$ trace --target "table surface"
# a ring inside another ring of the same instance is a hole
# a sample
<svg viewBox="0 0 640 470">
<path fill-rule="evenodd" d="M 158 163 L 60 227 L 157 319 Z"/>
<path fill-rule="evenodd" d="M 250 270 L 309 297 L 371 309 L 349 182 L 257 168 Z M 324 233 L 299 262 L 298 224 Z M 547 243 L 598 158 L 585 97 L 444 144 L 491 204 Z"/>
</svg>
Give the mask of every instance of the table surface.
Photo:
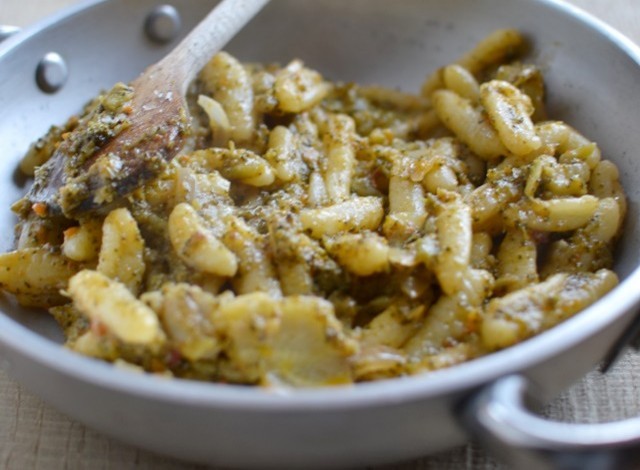
<svg viewBox="0 0 640 470">
<path fill-rule="evenodd" d="M 108 469 L 145 468 L 157 470 L 181 470 L 202 468 L 152 454 L 107 438 L 66 417 L 23 388 L 0 370 L 0 469 L 42 469 L 75 468 Z M 628 352 L 607 376 L 594 371 L 546 407 L 545 414 L 553 419 L 576 422 L 600 422 L 640 415 L 640 353 Z M 503 467 L 474 445 L 469 445 L 434 456 L 411 462 L 389 466 L 378 470 L 453 469 L 495 469 Z M 640 0 L 571 0 L 572 3 L 594 14 L 623 32 L 636 42 L 640 44 Z M 0 0 L 0 23 L 24 26 L 63 7 L 78 2 L 74 0 Z"/>
</svg>

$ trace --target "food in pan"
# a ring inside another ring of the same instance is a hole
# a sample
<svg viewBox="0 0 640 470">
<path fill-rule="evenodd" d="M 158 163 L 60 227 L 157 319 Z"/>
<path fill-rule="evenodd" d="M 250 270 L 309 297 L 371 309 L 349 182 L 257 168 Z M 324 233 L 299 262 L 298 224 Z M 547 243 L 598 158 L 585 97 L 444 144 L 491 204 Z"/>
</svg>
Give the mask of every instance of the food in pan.
<svg viewBox="0 0 640 470">
<path fill-rule="evenodd" d="M 618 283 L 612 268 L 612 249 L 625 215 L 625 198 L 615 165 L 601 157 L 598 146 L 567 124 L 546 117 L 543 75 L 537 66 L 519 62 L 526 43 L 516 30 L 497 30 L 466 55 L 429 77 L 418 95 L 375 86 L 331 82 L 296 59 L 286 65 L 243 64 L 225 52 L 211 59 L 189 91 L 192 120 L 185 146 L 172 162 L 155 161 L 148 182 L 123 194 L 96 191 L 92 198 L 107 203 L 92 211 L 55 213 L 27 196 L 13 205 L 18 217 L 15 251 L 0 255 L 0 284 L 24 305 L 48 308 L 65 331 L 66 347 L 86 355 L 176 377 L 252 385 L 321 386 L 376 380 L 437 370 L 516 344 L 557 324 L 594 302 Z M 135 90 L 120 84 L 90 103 L 80 118 L 74 117 L 36 142 L 20 164 L 41 185 L 49 176 L 42 166 L 61 142 L 76 138 L 79 159 L 88 144 L 99 146 L 127 125 L 128 102 Z M 90 138 L 75 131 L 79 122 L 95 122 Z M 114 155 L 101 170 L 118 173 L 118 157 Z M 73 204 L 72 192 L 59 200 Z"/>
</svg>

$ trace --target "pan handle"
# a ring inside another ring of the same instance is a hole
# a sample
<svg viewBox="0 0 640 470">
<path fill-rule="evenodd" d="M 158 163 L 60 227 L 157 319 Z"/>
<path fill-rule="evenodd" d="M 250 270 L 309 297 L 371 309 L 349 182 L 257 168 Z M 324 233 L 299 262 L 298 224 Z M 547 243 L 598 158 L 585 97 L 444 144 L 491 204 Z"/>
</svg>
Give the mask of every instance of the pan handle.
<svg viewBox="0 0 640 470">
<path fill-rule="evenodd" d="M 640 460 L 640 417 L 616 422 L 597 424 L 571 424 L 547 420 L 529 410 L 537 402 L 534 385 L 521 375 L 512 375 L 500 379 L 481 390 L 463 408 L 462 419 L 473 438 L 513 468 L 522 469 L 585 470 L 614 470 L 638 468 Z"/>
</svg>

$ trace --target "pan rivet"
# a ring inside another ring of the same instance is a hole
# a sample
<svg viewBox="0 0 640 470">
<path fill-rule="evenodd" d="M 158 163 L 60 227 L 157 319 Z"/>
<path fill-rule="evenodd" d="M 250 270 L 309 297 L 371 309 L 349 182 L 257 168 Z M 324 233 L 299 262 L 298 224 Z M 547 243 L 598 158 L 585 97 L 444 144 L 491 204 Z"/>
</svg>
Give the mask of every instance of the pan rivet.
<svg viewBox="0 0 640 470">
<path fill-rule="evenodd" d="M 61 89 L 66 82 L 68 77 L 68 68 L 65 61 L 60 54 L 53 52 L 49 52 L 40 61 L 36 69 L 36 81 L 39 88 L 46 93 L 54 93 Z"/>
<path fill-rule="evenodd" d="M 0 42 L 1 42 L 14 34 L 18 33 L 20 30 L 20 28 L 14 26 L 4 25 L 0 25 Z"/>
<path fill-rule="evenodd" d="M 145 23 L 144 27 L 146 35 L 154 42 L 162 44 L 170 42 L 177 37 L 181 27 L 181 18 L 176 8 L 170 5 L 160 5 L 152 10 L 147 17 Z"/>
</svg>

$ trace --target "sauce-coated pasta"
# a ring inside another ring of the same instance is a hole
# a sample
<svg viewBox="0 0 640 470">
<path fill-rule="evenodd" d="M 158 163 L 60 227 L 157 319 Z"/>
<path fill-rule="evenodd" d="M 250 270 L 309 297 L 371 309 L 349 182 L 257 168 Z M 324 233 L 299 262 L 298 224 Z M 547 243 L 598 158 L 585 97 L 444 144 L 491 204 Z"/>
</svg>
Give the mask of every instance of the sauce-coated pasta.
<svg viewBox="0 0 640 470">
<path fill-rule="evenodd" d="M 192 130 L 186 147 L 151 180 L 102 211 L 84 214 L 76 220 L 51 214 L 22 200 L 13 206 L 19 217 L 16 251 L 0 255 L 0 285 L 23 304 L 48 308 L 65 330 L 67 348 L 104 360 L 130 363 L 146 371 L 199 380 L 246 384 L 305 386 L 336 385 L 401 376 L 443 368 L 513 345 L 549 328 L 596 301 L 618 283 L 612 268 L 612 247 L 621 230 L 626 207 L 615 164 L 603 159 L 596 145 L 567 124 L 546 119 L 542 75 L 537 67 L 516 61 L 525 42 L 518 32 L 504 29 L 491 35 L 458 61 L 435 72 L 416 95 L 380 87 L 330 82 L 297 59 L 285 66 L 244 64 L 225 52 L 213 57 L 191 89 Z M 20 168 L 32 174 L 74 126 L 75 117 L 63 129 L 55 128 L 26 156 Z M 95 101 L 93 107 L 109 99 L 109 92 Z"/>
</svg>

